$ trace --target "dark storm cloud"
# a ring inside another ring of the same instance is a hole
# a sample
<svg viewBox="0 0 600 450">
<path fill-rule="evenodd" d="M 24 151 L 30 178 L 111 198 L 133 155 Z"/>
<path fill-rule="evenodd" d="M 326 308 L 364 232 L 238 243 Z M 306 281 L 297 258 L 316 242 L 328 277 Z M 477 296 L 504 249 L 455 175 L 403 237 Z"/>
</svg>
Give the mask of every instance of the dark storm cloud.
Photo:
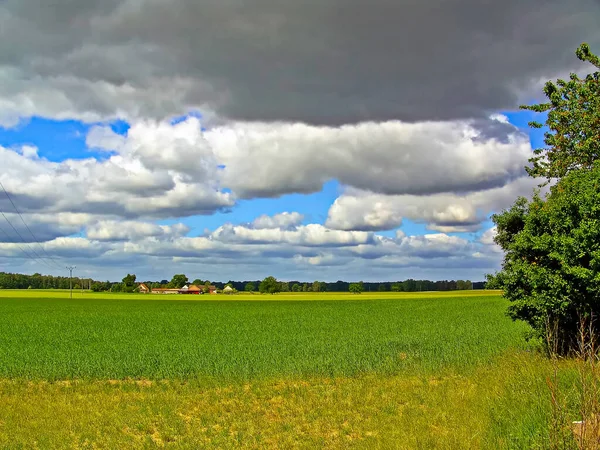
<svg viewBox="0 0 600 450">
<path fill-rule="evenodd" d="M 169 115 L 197 105 L 208 105 L 232 119 L 301 121 L 320 124 L 337 124 L 369 120 L 401 119 L 409 121 L 474 117 L 517 106 L 517 92 L 537 80 L 577 66 L 573 51 L 583 41 L 600 45 L 600 4 L 593 0 L 500 1 L 480 0 L 376 0 L 368 2 L 361 0 L 298 1 L 253 0 L 169 1 L 139 0 L 98 2 L 57 0 L 51 3 L 29 0 L 11 0 L 0 5 L 0 64 L 12 71 L 2 92 L 21 89 L 23 77 L 65 96 L 40 95 L 45 114 L 53 114 L 52 102 L 79 113 Z M 168 85 L 177 85 L 178 96 L 169 91 Z"/>
</svg>

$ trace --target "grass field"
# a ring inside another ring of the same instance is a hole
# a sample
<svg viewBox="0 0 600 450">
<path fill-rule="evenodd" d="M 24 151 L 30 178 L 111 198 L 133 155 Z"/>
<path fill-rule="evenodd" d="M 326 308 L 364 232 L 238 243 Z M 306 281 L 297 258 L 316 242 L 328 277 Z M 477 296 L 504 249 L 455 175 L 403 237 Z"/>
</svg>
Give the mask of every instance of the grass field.
<svg viewBox="0 0 600 450">
<path fill-rule="evenodd" d="M 0 291 L 0 448 L 196 448 L 201 447 L 220 448 L 532 448 L 547 442 L 550 407 L 546 377 L 552 374 L 553 366 L 523 339 L 524 326 L 505 317 L 506 302 L 494 292 L 415 293 L 311 294 L 208 296 L 169 296 L 75 293 L 72 300 L 66 291 Z M 565 361 L 560 368 L 559 382 L 570 387 L 577 372 Z M 577 404 L 573 401 L 568 410 L 574 415 Z"/>
</svg>

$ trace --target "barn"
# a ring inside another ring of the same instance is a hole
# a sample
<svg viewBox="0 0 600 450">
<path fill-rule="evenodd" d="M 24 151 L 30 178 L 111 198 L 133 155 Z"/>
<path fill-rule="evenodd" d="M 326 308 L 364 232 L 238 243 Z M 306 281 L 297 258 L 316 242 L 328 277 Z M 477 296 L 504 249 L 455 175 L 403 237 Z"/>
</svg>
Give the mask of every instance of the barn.
<svg viewBox="0 0 600 450">
<path fill-rule="evenodd" d="M 192 284 L 193 285 L 186 285 L 179 289 L 178 293 L 181 294 L 187 294 L 198 295 L 202 293 L 202 289 L 201 288 L 197 286 Z"/>
</svg>

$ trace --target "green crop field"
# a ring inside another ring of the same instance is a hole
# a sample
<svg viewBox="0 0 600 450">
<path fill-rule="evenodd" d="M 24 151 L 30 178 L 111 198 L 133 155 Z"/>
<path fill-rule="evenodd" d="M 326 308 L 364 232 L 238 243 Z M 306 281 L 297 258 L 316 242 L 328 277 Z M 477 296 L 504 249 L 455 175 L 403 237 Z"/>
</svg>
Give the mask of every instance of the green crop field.
<svg viewBox="0 0 600 450">
<path fill-rule="evenodd" d="M 362 300 L 358 296 L 344 295 L 344 301 L 318 301 L 319 295 L 303 296 L 314 300 L 310 302 L 291 300 L 302 296 L 288 296 L 289 301 L 268 301 L 281 296 L 251 296 L 253 301 L 237 300 L 238 296 L 197 296 L 198 300 L 176 295 L 177 301 L 149 296 L 155 301 L 84 299 L 4 298 L 0 302 L 0 316 L 4 319 L 0 335 L 0 377 L 19 377 L 47 379 L 144 377 L 149 378 L 172 378 L 207 377 L 250 378 L 287 375 L 355 375 L 366 372 L 395 373 L 408 368 L 439 369 L 449 365 L 459 368 L 471 366 L 496 355 L 510 347 L 522 347 L 522 327 L 507 320 L 500 320 L 505 303 L 499 298 L 487 296 L 447 296 L 443 298 L 391 298 Z M 343 297 L 339 294 L 329 296 L 334 299 Z"/>
<path fill-rule="evenodd" d="M 295 448 L 527 448 L 544 442 L 548 432 L 549 392 L 545 382 L 553 367 L 524 338 L 525 327 L 508 319 L 504 314 L 507 304 L 496 292 L 406 293 L 366 293 L 354 296 L 344 293 L 210 296 L 100 294 L 59 291 L 0 291 L 0 448 L 201 448 Z M 560 382 L 568 384 L 575 370 L 566 363 L 560 369 Z"/>
</svg>

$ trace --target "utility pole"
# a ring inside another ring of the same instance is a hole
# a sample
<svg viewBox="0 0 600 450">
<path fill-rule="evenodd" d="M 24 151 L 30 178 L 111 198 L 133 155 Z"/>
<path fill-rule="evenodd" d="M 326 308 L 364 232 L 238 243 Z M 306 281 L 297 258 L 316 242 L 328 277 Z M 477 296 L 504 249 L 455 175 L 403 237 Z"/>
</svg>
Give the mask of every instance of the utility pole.
<svg viewBox="0 0 600 450">
<path fill-rule="evenodd" d="M 67 266 L 66 269 L 69 270 L 70 274 L 69 278 L 70 284 L 70 297 L 72 300 L 72 273 L 76 266 Z"/>
</svg>

